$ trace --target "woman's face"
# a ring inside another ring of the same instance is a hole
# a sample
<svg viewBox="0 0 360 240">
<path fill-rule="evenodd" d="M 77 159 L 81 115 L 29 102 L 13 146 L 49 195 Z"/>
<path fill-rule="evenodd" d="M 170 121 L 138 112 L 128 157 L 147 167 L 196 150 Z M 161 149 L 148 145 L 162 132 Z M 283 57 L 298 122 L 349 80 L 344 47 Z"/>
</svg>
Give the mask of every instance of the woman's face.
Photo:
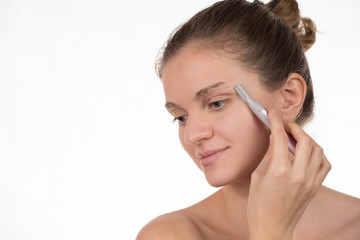
<svg viewBox="0 0 360 240">
<path fill-rule="evenodd" d="M 268 147 L 269 131 L 255 116 L 247 105 L 236 93 L 234 89 L 235 85 L 239 83 L 244 87 L 250 96 L 255 99 L 268 109 L 274 109 L 276 95 L 266 90 L 260 83 L 256 74 L 246 70 L 236 61 L 214 50 L 201 50 L 188 46 L 171 58 L 163 68 L 162 79 L 166 100 L 166 107 L 169 112 L 179 123 L 179 137 L 182 145 L 198 167 L 203 171 L 208 182 L 213 186 L 219 187 L 233 182 L 248 181 L 252 172 L 262 159 Z"/>
</svg>

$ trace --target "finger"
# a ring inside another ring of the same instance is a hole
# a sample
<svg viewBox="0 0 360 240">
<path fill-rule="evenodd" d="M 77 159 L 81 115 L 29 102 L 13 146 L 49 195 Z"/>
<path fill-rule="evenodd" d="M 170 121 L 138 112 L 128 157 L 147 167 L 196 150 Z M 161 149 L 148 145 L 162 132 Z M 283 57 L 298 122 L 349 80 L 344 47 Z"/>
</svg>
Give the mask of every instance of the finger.
<svg viewBox="0 0 360 240">
<path fill-rule="evenodd" d="M 294 170 L 300 173 L 305 173 L 306 170 L 310 161 L 312 152 L 313 144 L 315 143 L 309 135 L 305 133 L 305 131 L 299 126 L 295 123 L 289 123 L 286 127 L 291 135 L 292 135 L 297 142 L 295 150 L 295 157 L 293 162 Z"/>
<path fill-rule="evenodd" d="M 272 140 L 270 147 L 272 147 L 272 162 L 273 162 L 278 165 L 283 166 L 284 164 L 287 165 L 291 162 L 288 161 L 288 138 L 282 121 L 280 117 L 277 116 L 275 112 L 271 110 L 268 114 L 271 126 L 271 133 L 272 137 L 271 142 Z"/>
<path fill-rule="evenodd" d="M 331 165 L 329 161 L 328 160 L 324 154 L 319 170 L 318 175 L 316 177 L 315 182 L 319 187 L 322 184 L 330 170 L 331 170 Z"/>
<path fill-rule="evenodd" d="M 316 179 L 316 178 L 319 173 L 321 166 L 323 162 L 326 157 L 325 157 L 323 149 L 317 144 L 315 143 L 312 150 L 311 158 L 309 162 L 308 169 L 308 174 L 311 179 Z"/>
</svg>

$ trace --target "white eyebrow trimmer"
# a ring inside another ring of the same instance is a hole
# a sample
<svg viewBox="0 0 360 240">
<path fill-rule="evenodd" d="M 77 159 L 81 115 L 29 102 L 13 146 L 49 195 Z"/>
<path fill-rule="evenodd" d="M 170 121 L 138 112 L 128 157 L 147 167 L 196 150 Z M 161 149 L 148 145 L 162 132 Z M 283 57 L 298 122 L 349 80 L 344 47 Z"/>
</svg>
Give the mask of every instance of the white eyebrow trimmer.
<svg viewBox="0 0 360 240">
<path fill-rule="evenodd" d="M 260 104 L 249 96 L 242 86 L 238 83 L 235 87 L 235 90 L 242 99 L 246 102 L 253 112 L 269 129 L 271 128 L 269 119 L 267 116 L 267 110 Z M 290 152 L 294 155 L 295 151 L 296 141 L 289 133 L 287 133 L 288 137 L 288 148 Z"/>
</svg>

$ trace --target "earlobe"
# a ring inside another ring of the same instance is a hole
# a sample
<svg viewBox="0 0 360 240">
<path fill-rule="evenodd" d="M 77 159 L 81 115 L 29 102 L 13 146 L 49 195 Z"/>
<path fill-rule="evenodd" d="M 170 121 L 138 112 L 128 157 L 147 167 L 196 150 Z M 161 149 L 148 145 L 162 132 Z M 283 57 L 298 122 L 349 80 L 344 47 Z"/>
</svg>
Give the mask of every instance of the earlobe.
<svg viewBox="0 0 360 240">
<path fill-rule="evenodd" d="M 281 89 L 282 104 L 281 109 L 282 114 L 284 122 L 290 122 L 295 121 L 297 117 L 302 110 L 303 103 L 306 95 L 307 86 L 305 81 L 303 77 L 296 73 L 292 73 L 288 78 L 285 84 Z"/>
</svg>

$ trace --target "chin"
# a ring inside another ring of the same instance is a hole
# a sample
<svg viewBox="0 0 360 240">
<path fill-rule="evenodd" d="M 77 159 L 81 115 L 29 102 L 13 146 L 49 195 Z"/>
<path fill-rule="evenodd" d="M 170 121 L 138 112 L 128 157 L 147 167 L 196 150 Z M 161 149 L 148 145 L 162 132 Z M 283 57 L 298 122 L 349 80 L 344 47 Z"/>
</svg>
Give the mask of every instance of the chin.
<svg viewBox="0 0 360 240">
<path fill-rule="evenodd" d="M 204 172 L 205 176 L 206 179 L 210 186 L 211 185 L 213 187 L 222 187 L 224 186 L 232 183 L 238 181 L 238 179 L 235 175 L 233 178 L 230 174 L 226 174 L 218 172 L 214 173 L 215 172 Z"/>
<path fill-rule="evenodd" d="M 207 181 L 209 184 L 210 185 L 213 187 L 217 188 L 224 187 L 222 186 L 228 185 L 224 183 L 219 181 L 209 181 L 207 178 Z"/>
<path fill-rule="evenodd" d="M 251 176 L 252 175 L 250 175 L 245 177 L 245 176 L 241 178 L 231 179 L 215 179 L 207 177 L 206 178 L 207 182 L 213 187 L 218 188 L 226 186 L 231 184 L 248 183 L 250 182 Z"/>
<path fill-rule="evenodd" d="M 248 182 L 250 181 L 252 172 L 257 168 L 258 162 L 253 160 L 252 164 L 243 165 L 243 166 L 239 165 L 235 167 L 227 168 L 218 168 L 214 166 L 214 168 L 212 168 L 204 169 L 203 172 L 207 181 L 211 186 L 216 187 L 222 187 L 230 184 L 242 182 Z"/>
</svg>

